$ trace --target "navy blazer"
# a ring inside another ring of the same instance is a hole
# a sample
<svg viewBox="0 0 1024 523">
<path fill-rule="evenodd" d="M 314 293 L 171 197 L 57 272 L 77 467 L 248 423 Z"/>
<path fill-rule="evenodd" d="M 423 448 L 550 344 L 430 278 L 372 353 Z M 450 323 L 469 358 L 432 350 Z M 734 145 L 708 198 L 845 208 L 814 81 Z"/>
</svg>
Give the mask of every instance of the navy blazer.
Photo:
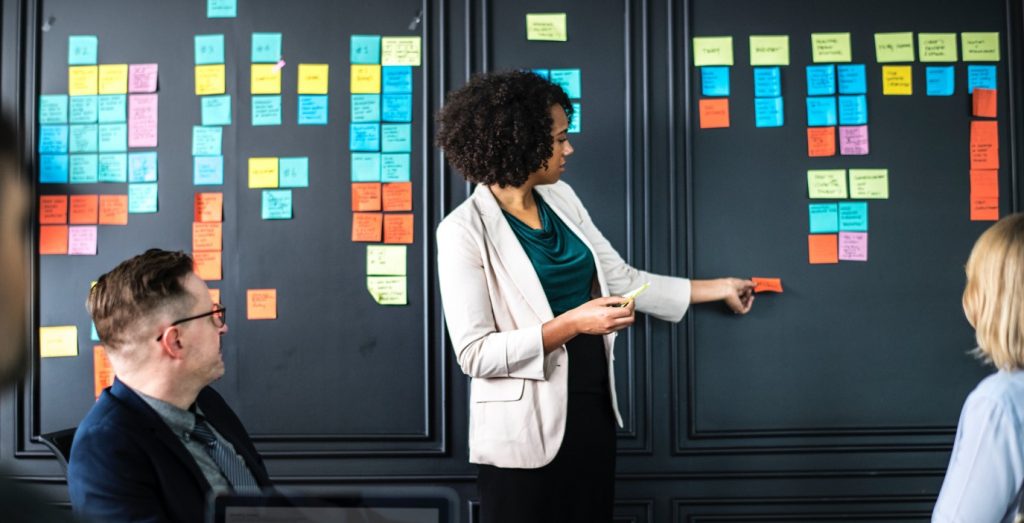
<svg viewBox="0 0 1024 523">
<path fill-rule="evenodd" d="M 100 521 L 184 522 L 193 523 L 204 521 L 211 487 L 189 451 L 154 410 L 132 390 L 115 378 L 114 384 L 103 392 L 76 431 L 68 467 L 68 484 L 71 503 L 75 512 Z M 269 476 L 260 457 L 241 422 L 219 394 L 209 386 L 198 394 L 197 403 L 207 420 L 241 454 L 260 487 L 271 487 Z"/>
</svg>

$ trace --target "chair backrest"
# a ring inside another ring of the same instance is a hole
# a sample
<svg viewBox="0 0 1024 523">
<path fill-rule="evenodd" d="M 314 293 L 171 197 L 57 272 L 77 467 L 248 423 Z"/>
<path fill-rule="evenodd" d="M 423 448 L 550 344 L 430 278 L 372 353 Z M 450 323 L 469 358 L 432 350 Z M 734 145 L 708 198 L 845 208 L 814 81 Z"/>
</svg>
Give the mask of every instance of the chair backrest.
<svg viewBox="0 0 1024 523">
<path fill-rule="evenodd" d="M 40 435 L 37 440 L 48 448 L 54 454 L 66 475 L 72 444 L 77 428 L 72 426 L 72 428 L 61 430 Z"/>
</svg>

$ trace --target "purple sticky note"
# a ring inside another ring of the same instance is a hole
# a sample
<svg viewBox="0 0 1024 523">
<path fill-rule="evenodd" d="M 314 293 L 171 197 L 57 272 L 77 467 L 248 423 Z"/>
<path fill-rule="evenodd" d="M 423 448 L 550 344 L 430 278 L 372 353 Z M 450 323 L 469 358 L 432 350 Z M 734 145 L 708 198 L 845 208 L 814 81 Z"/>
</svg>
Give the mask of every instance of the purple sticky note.
<svg viewBox="0 0 1024 523">
<path fill-rule="evenodd" d="M 157 147 L 158 99 L 158 94 L 137 94 L 129 96 L 128 123 L 128 147 Z"/>
<path fill-rule="evenodd" d="M 97 226 L 70 226 L 68 229 L 68 255 L 97 255 Z"/>
<path fill-rule="evenodd" d="M 840 155 L 867 155 L 869 151 L 868 129 L 866 124 L 859 126 L 839 126 Z"/>
<path fill-rule="evenodd" d="M 149 64 L 131 64 L 129 67 L 128 82 L 129 93 L 152 93 L 157 91 L 158 64 L 153 63 Z"/>
<path fill-rule="evenodd" d="M 868 237 L 867 233 L 861 232 L 839 232 L 839 259 L 850 261 L 867 261 L 868 257 Z"/>
</svg>

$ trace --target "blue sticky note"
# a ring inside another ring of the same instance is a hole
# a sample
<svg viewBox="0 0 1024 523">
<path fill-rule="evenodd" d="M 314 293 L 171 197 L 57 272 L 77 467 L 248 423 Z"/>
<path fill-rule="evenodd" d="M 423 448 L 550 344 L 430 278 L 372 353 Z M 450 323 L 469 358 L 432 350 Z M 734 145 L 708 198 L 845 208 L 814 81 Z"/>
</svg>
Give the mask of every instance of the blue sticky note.
<svg viewBox="0 0 1024 523">
<path fill-rule="evenodd" d="M 70 35 L 68 41 L 68 65 L 93 65 L 97 64 L 98 46 L 98 38 L 94 35 Z"/>
<path fill-rule="evenodd" d="M 69 134 L 67 125 L 39 125 L 39 139 L 38 152 L 51 154 L 56 153 L 68 153 L 68 146 Z"/>
<path fill-rule="evenodd" d="M 838 232 L 838 211 L 837 204 L 833 203 L 823 204 L 818 203 L 814 204 L 809 204 L 809 213 L 810 233 L 833 233 Z"/>
<path fill-rule="evenodd" d="M 392 94 L 390 95 L 382 95 L 381 120 L 387 122 L 412 122 L 413 104 L 412 94 Z"/>
<path fill-rule="evenodd" d="M 352 35 L 350 39 L 350 62 L 353 64 L 380 64 L 381 46 L 381 37 L 378 35 Z"/>
<path fill-rule="evenodd" d="M 96 123 L 98 120 L 98 115 L 97 96 L 93 95 L 86 96 L 69 96 L 69 119 L 70 123 Z"/>
<path fill-rule="evenodd" d="M 298 125 L 326 125 L 328 121 L 328 95 L 298 95 Z"/>
<path fill-rule="evenodd" d="M 838 226 L 840 231 L 849 231 L 868 232 L 868 206 L 867 202 L 840 202 L 838 212 Z"/>
<path fill-rule="evenodd" d="M 127 181 L 127 154 L 123 153 L 114 153 L 112 154 L 100 154 L 98 157 L 98 182 L 122 183 Z"/>
<path fill-rule="evenodd" d="M 357 151 L 374 152 L 380 150 L 380 125 L 375 123 L 352 123 L 350 126 L 350 151 Z"/>
<path fill-rule="evenodd" d="M 727 66 L 706 66 L 700 68 L 701 72 L 701 86 L 703 96 L 729 96 L 730 92 L 730 68 Z"/>
<path fill-rule="evenodd" d="M 98 151 L 98 128 L 96 124 L 74 124 L 70 126 L 69 152 L 74 153 L 94 153 Z"/>
<path fill-rule="evenodd" d="M 838 97 L 839 125 L 863 125 L 868 123 L 867 101 L 865 95 L 846 95 Z"/>
<path fill-rule="evenodd" d="M 816 65 L 806 66 L 807 92 L 808 96 L 829 95 L 836 94 L 835 66 L 830 64 L 828 65 Z"/>
<path fill-rule="evenodd" d="M 98 124 L 98 130 L 99 152 L 118 152 L 127 150 L 127 124 L 121 123 L 113 123 L 109 124 Z"/>
<path fill-rule="evenodd" d="M 64 124 L 68 123 L 68 95 L 39 95 L 39 124 Z"/>
<path fill-rule="evenodd" d="M 572 105 L 573 109 L 573 113 L 570 118 L 570 123 L 566 133 L 574 134 L 579 133 L 581 129 L 581 104 L 577 102 L 573 102 Z"/>
<path fill-rule="evenodd" d="M 309 183 L 309 162 L 308 157 L 281 157 L 279 160 L 279 187 L 308 187 Z"/>
<path fill-rule="evenodd" d="M 127 121 L 127 95 L 101 95 L 96 97 L 97 110 L 99 123 L 122 123 Z"/>
<path fill-rule="evenodd" d="M 552 69 L 550 72 L 550 82 L 560 86 L 570 99 L 576 99 L 581 98 L 581 73 L 579 69 Z"/>
<path fill-rule="evenodd" d="M 192 156 L 218 156 L 222 154 L 222 127 L 214 126 L 209 127 L 199 126 L 193 126 L 192 139 Z"/>
<path fill-rule="evenodd" d="M 381 71 L 381 78 L 382 92 L 385 94 L 411 94 L 413 91 L 412 66 L 382 66 Z"/>
<path fill-rule="evenodd" d="M 381 95 L 373 94 L 353 94 L 351 97 L 350 113 L 352 122 L 379 122 L 381 117 L 381 104 L 380 99 Z"/>
<path fill-rule="evenodd" d="M 755 98 L 754 102 L 755 110 L 755 127 L 780 127 L 784 125 L 783 99 L 780 95 L 775 97 Z"/>
<path fill-rule="evenodd" d="M 204 96 L 201 97 L 201 121 L 203 126 L 220 125 L 231 125 L 231 95 L 225 94 L 226 95 Z"/>
<path fill-rule="evenodd" d="M 955 78 L 954 66 L 926 66 L 926 92 L 927 96 L 950 96 L 954 94 Z"/>
<path fill-rule="evenodd" d="M 63 184 L 68 182 L 68 175 L 69 159 L 67 154 L 41 154 L 39 157 L 39 183 L 59 183 Z"/>
<path fill-rule="evenodd" d="M 351 181 L 356 182 L 374 182 L 381 181 L 381 161 L 382 155 L 379 153 L 351 153 Z"/>
<path fill-rule="evenodd" d="M 530 69 L 530 73 L 531 72 L 545 79 L 550 81 L 550 69 L 534 68 L 536 69 Z"/>
<path fill-rule="evenodd" d="M 779 67 L 754 67 L 754 89 L 755 97 L 776 97 L 781 96 L 781 75 Z"/>
<path fill-rule="evenodd" d="M 968 83 L 968 93 L 972 94 L 975 87 L 987 89 L 997 89 L 997 71 L 995 65 L 967 65 Z"/>
<path fill-rule="evenodd" d="M 411 152 L 412 142 L 410 124 L 381 124 L 381 151 L 386 153 L 393 152 Z"/>
<path fill-rule="evenodd" d="M 207 0 L 207 18 L 233 18 L 237 16 L 237 0 Z"/>
<path fill-rule="evenodd" d="M 282 33 L 252 33 L 251 44 L 251 62 L 256 63 L 277 63 L 282 57 Z"/>
<path fill-rule="evenodd" d="M 844 64 L 838 66 L 838 90 L 840 94 L 867 94 L 865 64 Z"/>
<path fill-rule="evenodd" d="M 158 209 L 158 183 L 135 183 L 128 186 L 128 213 L 155 213 Z"/>
<path fill-rule="evenodd" d="M 385 182 L 406 182 L 410 181 L 411 165 L 410 154 L 406 153 L 381 154 L 381 170 L 380 181 Z"/>
<path fill-rule="evenodd" d="M 90 340 L 93 341 L 100 341 L 100 339 L 97 331 L 94 322 L 89 322 L 91 323 L 91 327 Z"/>
<path fill-rule="evenodd" d="M 822 97 L 808 97 L 806 100 L 808 126 L 832 126 L 836 125 L 836 100 L 834 96 L 826 96 Z"/>
<path fill-rule="evenodd" d="M 292 190 L 262 190 L 262 203 L 261 216 L 263 220 L 291 219 L 293 214 L 292 211 Z"/>
<path fill-rule="evenodd" d="M 70 157 L 69 179 L 70 183 L 98 183 L 98 157 L 94 154 L 77 154 Z"/>
<path fill-rule="evenodd" d="M 142 182 L 156 182 L 158 177 L 158 169 L 157 152 L 133 152 L 128 154 L 128 181 L 133 183 Z"/>
<path fill-rule="evenodd" d="M 277 95 L 270 95 L 268 96 L 252 96 L 251 106 L 252 108 L 252 126 L 281 125 L 282 120 L 281 115 L 281 97 Z"/>
<path fill-rule="evenodd" d="M 223 185 L 223 156 L 195 156 L 193 159 L 193 185 Z"/>
<path fill-rule="evenodd" d="M 196 35 L 194 38 L 194 53 L 195 65 L 220 64 L 224 63 L 224 34 L 207 34 L 205 35 Z"/>
</svg>

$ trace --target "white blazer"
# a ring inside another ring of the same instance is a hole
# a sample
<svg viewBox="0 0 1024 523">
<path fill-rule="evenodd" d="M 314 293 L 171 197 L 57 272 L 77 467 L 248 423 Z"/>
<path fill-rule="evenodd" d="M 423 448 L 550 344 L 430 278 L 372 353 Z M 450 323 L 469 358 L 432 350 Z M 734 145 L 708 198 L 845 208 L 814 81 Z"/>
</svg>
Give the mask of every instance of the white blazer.
<svg viewBox="0 0 1024 523">
<path fill-rule="evenodd" d="M 567 405 L 568 354 L 564 346 L 545 355 L 542 340 L 542 325 L 554 317 L 534 268 L 488 187 L 480 184 L 471 197 L 449 214 L 437 228 L 438 270 L 442 302 L 451 341 L 462 371 L 472 378 L 469 438 L 470 462 L 508 468 L 538 468 L 550 463 L 558 451 L 564 435 Z M 676 322 L 682 318 L 690 301 L 690 280 L 646 273 L 628 266 L 595 226 L 574 191 L 565 182 L 535 187 L 544 200 L 593 253 L 601 296 L 620 295 L 650 281 L 651 287 L 636 300 L 636 309 L 660 319 Z M 612 403 L 617 422 L 622 425 L 615 394 L 614 375 L 613 333 L 604 336 Z"/>
</svg>

